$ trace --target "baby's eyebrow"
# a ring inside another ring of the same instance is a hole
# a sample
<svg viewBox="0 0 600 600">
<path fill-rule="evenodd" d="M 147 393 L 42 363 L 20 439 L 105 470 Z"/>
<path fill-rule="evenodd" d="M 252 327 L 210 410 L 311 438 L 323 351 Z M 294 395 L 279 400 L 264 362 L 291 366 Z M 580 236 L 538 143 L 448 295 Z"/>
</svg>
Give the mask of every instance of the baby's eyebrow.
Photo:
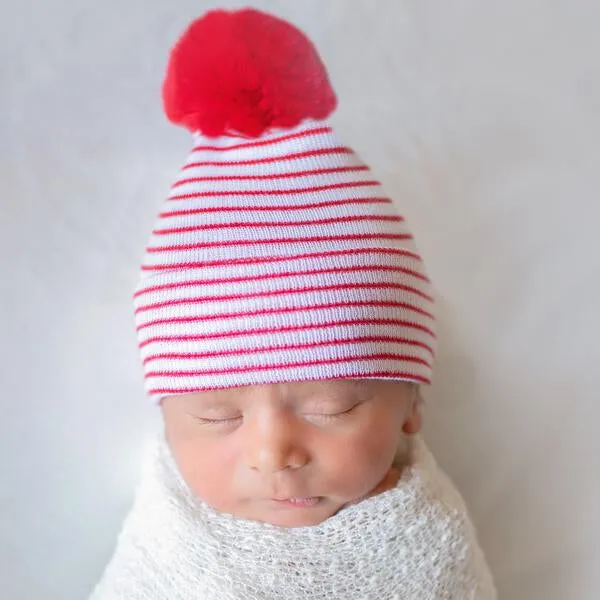
<svg viewBox="0 0 600 600">
<path fill-rule="evenodd" d="M 195 408 L 208 409 L 206 410 L 216 409 L 231 408 L 239 404 L 239 402 L 235 402 L 235 399 L 230 397 L 224 396 L 226 397 L 198 397 L 193 399 L 190 405 Z"/>
<path fill-rule="evenodd" d="M 349 395 L 362 392 L 370 388 L 367 383 L 361 383 L 345 381 L 342 380 L 338 383 L 337 381 L 330 386 L 318 386 L 310 390 L 311 394 L 333 395 L 335 396 L 344 395 Z"/>
<path fill-rule="evenodd" d="M 342 387 L 337 389 L 314 389 L 309 392 L 297 395 L 292 400 L 292 402 L 302 405 L 306 404 L 323 406 L 339 404 L 358 397 L 358 390 L 351 387 Z"/>
<path fill-rule="evenodd" d="M 239 404 L 239 400 L 237 403 L 234 398 L 218 398 L 214 399 L 204 399 L 200 401 L 200 405 L 208 407 L 228 407 Z"/>
</svg>

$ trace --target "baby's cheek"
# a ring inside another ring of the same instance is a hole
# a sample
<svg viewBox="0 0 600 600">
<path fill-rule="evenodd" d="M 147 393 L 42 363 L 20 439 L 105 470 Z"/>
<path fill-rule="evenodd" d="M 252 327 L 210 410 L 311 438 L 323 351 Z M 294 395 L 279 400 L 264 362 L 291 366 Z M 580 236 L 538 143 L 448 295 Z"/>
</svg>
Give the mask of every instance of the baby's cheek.
<svg viewBox="0 0 600 600">
<path fill-rule="evenodd" d="M 324 455 L 329 473 L 331 483 L 337 495 L 345 501 L 351 501 L 368 494 L 381 482 L 388 472 L 393 462 L 397 441 L 393 438 L 389 439 L 385 436 L 377 435 L 371 431 L 345 439 L 343 444 L 338 444 L 328 449 Z"/>
<path fill-rule="evenodd" d="M 217 453 L 216 449 L 209 448 L 204 444 L 190 442 L 180 445 L 174 449 L 174 454 L 182 476 L 195 495 L 208 504 L 219 510 L 225 510 L 230 508 L 231 500 L 230 496 L 231 484 L 231 466 L 226 455 Z"/>
</svg>

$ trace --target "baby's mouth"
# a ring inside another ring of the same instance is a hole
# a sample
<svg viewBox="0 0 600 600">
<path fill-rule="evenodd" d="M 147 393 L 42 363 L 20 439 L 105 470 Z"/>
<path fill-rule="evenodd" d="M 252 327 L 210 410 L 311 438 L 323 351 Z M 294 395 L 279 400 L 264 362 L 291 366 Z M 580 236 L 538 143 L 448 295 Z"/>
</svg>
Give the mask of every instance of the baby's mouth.
<svg viewBox="0 0 600 600">
<path fill-rule="evenodd" d="M 273 498 L 272 500 L 280 505 L 299 508 L 310 508 L 316 506 L 322 499 L 322 497 L 316 496 L 314 497 L 303 497 L 281 498 Z"/>
</svg>

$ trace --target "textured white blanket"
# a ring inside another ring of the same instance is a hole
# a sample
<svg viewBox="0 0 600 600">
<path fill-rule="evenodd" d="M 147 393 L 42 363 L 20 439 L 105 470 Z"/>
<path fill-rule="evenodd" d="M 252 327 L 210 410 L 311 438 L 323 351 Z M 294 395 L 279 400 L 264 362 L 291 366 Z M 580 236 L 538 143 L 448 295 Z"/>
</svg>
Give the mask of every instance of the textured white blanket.
<svg viewBox="0 0 600 600">
<path fill-rule="evenodd" d="M 132 510 L 126 519 L 113 557 L 90 600 L 288 600 L 312 599 L 375 600 L 495 600 L 496 594 L 490 574 L 462 499 L 447 477 L 441 472 L 422 440 L 416 439 L 411 467 L 406 468 L 397 486 L 393 489 L 348 507 L 318 526 L 290 529 L 237 519 L 217 512 L 195 498 L 181 477 L 164 439 L 160 438 L 150 451 Z"/>
</svg>

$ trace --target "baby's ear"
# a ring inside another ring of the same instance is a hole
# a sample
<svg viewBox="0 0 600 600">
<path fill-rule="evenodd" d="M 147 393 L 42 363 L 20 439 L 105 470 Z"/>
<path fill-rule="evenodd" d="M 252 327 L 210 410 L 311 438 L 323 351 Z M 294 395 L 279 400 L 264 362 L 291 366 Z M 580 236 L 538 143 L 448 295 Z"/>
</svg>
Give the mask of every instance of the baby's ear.
<svg viewBox="0 0 600 600">
<path fill-rule="evenodd" d="M 407 435 L 414 435 L 420 432 L 422 425 L 422 419 L 421 406 L 422 402 L 420 392 L 417 387 L 411 399 L 411 404 L 405 418 L 402 428 L 403 433 Z"/>
</svg>

